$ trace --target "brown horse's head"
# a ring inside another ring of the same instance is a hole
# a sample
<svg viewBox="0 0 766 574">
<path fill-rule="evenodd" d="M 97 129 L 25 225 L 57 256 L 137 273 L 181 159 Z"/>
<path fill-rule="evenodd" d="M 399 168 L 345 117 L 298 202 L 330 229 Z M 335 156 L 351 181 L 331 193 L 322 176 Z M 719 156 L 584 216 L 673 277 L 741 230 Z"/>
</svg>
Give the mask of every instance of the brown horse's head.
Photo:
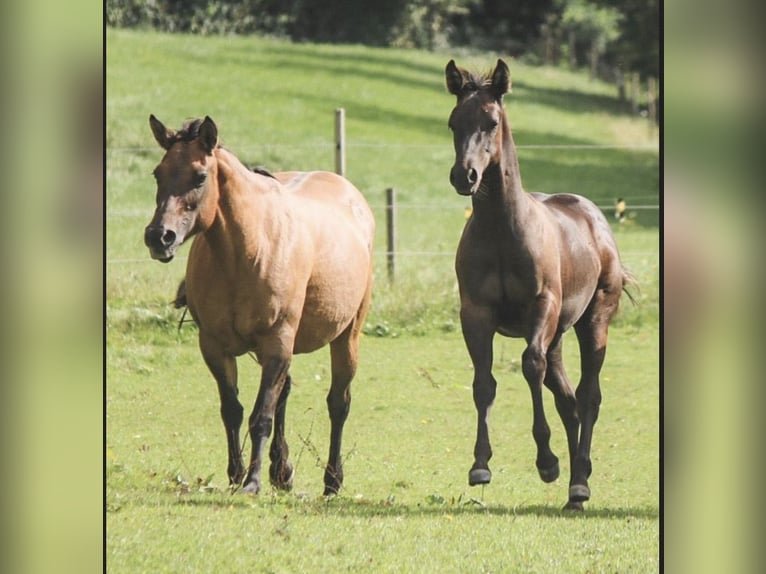
<svg viewBox="0 0 766 574">
<path fill-rule="evenodd" d="M 450 60 L 446 67 L 445 73 L 448 90 L 457 97 L 457 104 L 449 117 L 449 127 L 453 133 L 456 158 L 450 173 L 450 182 L 460 195 L 472 195 L 479 190 L 483 174 L 488 166 L 499 161 L 502 150 L 504 115 L 502 100 L 510 85 L 510 75 L 508 66 L 499 58 L 494 70 L 486 76 L 476 76 L 456 66 L 454 60 Z"/>
<path fill-rule="evenodd" d="M 204 120 L 192 120 L 177 132 L 166 127 L 152 114 L 149 119 L 154 138 L 166 152 L 160 163 L 153 172 L 157 182 L 156 209 L 150 224 L 145 229 L 144 240 L 153 258 L 168 263 L 173 257 L 178 247 L 187 239 L 196 233 L 209 227 L 214 216 L 217 199 L 212 189 L 217 185 L 214 169 L 213 151 L 218 145 L 217 126 L 207 115 Z"/>
</svg>

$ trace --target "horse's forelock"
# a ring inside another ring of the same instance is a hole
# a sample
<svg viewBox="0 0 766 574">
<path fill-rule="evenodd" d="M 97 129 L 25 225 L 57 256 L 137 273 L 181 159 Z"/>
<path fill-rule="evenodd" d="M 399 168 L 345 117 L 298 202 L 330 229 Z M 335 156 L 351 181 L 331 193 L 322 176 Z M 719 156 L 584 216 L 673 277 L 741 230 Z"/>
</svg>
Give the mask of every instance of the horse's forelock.
<svg viewBox="0 0 766 574">
<path fill-rule="evenodd" d="M 462 93 L 465 95 L 479 91 L 483 88 L 490 87 L 492 82 L 491 73 L 477 73 L 467 72 L 466 75 L 465 81 L 462 88 Z"/>
<path fill-rule="evenodd" d="M 204 120 L 200 118 L 195 118 L 190 120 L 185 121 L 181 129 L 174 133 L 169 143 L 171 145 L 178 142 L 189 142 L 197 138 L 199 134 L 199 130 Z"/>
</svg>

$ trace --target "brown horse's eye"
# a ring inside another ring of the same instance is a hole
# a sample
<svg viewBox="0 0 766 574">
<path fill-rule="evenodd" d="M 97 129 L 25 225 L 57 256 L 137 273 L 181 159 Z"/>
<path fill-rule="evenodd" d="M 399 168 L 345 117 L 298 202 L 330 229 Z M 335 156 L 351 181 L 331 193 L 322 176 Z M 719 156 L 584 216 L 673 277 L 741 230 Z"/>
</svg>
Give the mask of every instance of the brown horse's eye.
<svg viewBox="0 0 766 574">
<path fill-rule="evenodd" d="M 191 201 L 186 204 L 186 210 L 189 211 L 194 211 L 197 209 L 197 205 L 198 205 L 196 201 Z"/>
<path fill-rule="evenodd" d="M 194 188 L 195 187 L 199 187 L 204 184 L 207 178 L 207 174 L 203 172 L 204 173 L 198 173 L 194 174 L 193 181 Z"/>
</svg>

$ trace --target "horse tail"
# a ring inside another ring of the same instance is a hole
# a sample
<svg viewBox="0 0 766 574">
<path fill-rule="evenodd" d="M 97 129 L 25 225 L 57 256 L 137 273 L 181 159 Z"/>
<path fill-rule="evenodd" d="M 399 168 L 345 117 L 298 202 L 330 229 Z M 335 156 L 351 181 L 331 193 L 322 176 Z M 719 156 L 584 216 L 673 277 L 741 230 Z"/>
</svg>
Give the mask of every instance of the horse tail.
<svg viewBox="0 0 766 574">
<path fill-rule="evenodd" d="M 640 286 L 636 277 L 629 271 L 623 267 L 622 272 L 623 275 L 622 280 L 622 290 L 628 297 L 634 307 L 638 306 L 637 295 L 640 294 Z M 631 291 L 637 292 L 635 294 Z"/>
</svg>

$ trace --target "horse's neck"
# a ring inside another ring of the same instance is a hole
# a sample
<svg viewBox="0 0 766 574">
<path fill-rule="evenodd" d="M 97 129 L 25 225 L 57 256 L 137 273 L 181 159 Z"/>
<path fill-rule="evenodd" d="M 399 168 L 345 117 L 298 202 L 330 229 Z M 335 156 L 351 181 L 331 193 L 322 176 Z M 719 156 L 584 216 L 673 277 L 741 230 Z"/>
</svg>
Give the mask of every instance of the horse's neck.
<svg viewBox="0 0 766 574">
<path fill-rule="evenodd" d="M 236 260 L 242 257 L 249 259 L 257 258 L 259 247 L 266 241 L 262 238 L 276 222 L 278 214 L 271 206 L 273 191 L 266 187 L 259 187 L 256 182 L 257 178 L 231 153 L 220 148 L 216 151 L 218 171 L 217 176 L 219 194 L 215 225 L 208 231 L 209 239 L 215 243 L 217 247 L 231 253 Z"/>
<path fill-rule="evenodd" d="M 493 221 L 506 229 L 509 222 L 513 231 L 521 229 L 521 224 L 528 216 L 530 208 L 530 198 L 523 189 L 521 179 L 516 151 L 509 127 L 506 122 L 505 128 L 506 134 L 503 140 L 503 152 L 499 162 L 490 165 L 483 176 L 482 189 L 473 197 L 474 212 L 481 218 Z"/>
</svg>

